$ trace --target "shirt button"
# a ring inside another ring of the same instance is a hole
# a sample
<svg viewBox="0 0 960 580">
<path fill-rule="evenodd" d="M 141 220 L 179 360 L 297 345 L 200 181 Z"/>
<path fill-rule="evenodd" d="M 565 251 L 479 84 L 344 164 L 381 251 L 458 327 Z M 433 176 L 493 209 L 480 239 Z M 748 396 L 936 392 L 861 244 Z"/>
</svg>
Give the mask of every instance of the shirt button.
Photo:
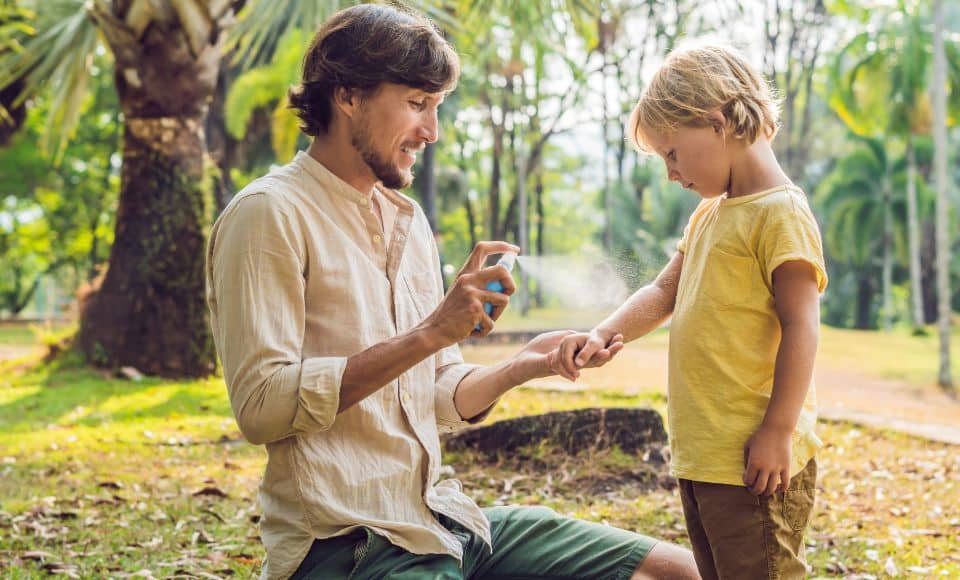
<svg viewBox="0 0 960 580">
<path fill-rule="evenodd" d="M 373 241 L 376 243 L 380 243 L 382 238 L 381 237 L 380 235 L 374 235 L 373 237 Z"/>
</svg>

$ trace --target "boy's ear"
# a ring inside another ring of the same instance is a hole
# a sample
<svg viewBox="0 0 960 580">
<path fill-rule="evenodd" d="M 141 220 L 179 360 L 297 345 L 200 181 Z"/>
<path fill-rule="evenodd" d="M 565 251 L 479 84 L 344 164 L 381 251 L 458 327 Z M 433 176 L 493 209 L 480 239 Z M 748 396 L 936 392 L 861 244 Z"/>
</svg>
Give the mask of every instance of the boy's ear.
<svg viewBox="0 0 960 580">
<path fill-rule="evenodd" d="M 714 110 L 707 115 L 708 122 L 717 134 L 722 134 L 727 125 L 727 120 L 723 113 L 719 110 Z"/>
</svg>

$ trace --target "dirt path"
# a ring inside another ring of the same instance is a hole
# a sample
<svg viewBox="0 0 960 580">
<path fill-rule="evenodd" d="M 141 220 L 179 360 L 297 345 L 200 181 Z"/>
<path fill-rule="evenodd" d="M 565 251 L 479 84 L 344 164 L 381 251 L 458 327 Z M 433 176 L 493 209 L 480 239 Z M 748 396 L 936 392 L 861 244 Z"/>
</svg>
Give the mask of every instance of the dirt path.
<svg viewBox="0 0 960 580">
<path fill-rule="evenodd" d="M 865 372 L 820 360 L 815 375 L 820 413 L 824 419 L 847 420 L 879 428 L 890 429 L 933 440 L 960 445 L 960 401 L 948 397 L 933 384 L 921 386 L 905 382 L 874 377 Z M 654 339 L 646 343 L 640 342 L 629 345 L 624 353 L 604 368 L 589 370 L 576 385 L 556 378 L 535 380 L 532 385 L 552 389 L 624 388 L 628 392 L 655 390 L 666 393 L 666 339 Z M 516 351 L 516 345 L 493 345 L 480 348 L 464 347 L 465 358 L 470 362 L 487 364 L 501 360 Z M 18 358 L 32 353 L 41 347 L 24 345 L 0 345 L 0 360 Z"/>
<path fill-rule="evenodd" d="M 950 398 L 934 385 L 922 387 L 900 381 L 877 378 L 843 369 L 820 366 L 816 371 L 817 391 L 821 416 L 825 418 L 849 420 L 881 428 L 887 428 L 930 439 L 960 445 L 960 400 Z"/>
<path fill-rule="evenodd" d="M 890 429 L 933 440 L 960 445 L 960 401 L 947 396 L 934 384 L 924 386 L 872 376 L 867 372 L 820 359 L 815 374 L 820 417 L 831 420 L 846 420 L 883 429 Z M 619 389 L 627 385 L 626 392 L 654 391 L 667 392 L 666 340 L 654 338 L 649 341 L 630 344 L 618 358 L 605 367 L 586 371 L 576 385 L 559 378 L 541 379 L 533 382 L 534 386 L 559 390 L 590 388 Z M 518 347 L 506 345 L 464 350 L 465 357 L 472 362 L 487 364 L 509 356 Z"/>
<path fill-rule="evenodd" d="M 43 347 L 36 346 L 14 345 L 0 345 L 0 361 L 15 359 L 29 355 L 39 351 Z"/>
</svg>

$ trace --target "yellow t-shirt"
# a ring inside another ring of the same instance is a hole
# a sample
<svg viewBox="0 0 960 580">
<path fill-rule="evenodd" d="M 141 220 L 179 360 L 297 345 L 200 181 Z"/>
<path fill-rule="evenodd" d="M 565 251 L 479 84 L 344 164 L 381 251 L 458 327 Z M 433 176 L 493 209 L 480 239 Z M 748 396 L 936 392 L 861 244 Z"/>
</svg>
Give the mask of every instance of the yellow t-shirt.
<svg viewBox="0 0 960 580">
<path fill-rule="evenodd" d="M 760 425 L 770 399 L 781 329 L 774 305 L 772 272 L 785 261 L 804 260 L 815 266 L 820 293 L 828 285 L 819 230 L 802 191 L 792 186 L 780 187 L 736 198 L 716 198 L 702 201 L 690 219 L 677 249 L 685 255 L 670 329 L 668 418 L 674 474 L 681 479 L 743 486 L 744 444 Z M 792 441 L 791 476 L 801 470 L 822 444 L 814 432 L 816 413 L 815 389 L 812 380 Z"/>
</svg>

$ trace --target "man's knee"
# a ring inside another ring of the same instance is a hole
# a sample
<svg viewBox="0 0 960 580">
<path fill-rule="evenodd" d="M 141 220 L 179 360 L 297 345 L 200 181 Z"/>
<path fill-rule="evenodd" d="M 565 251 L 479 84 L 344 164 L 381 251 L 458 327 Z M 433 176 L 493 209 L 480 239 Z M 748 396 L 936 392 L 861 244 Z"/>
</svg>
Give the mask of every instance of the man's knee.
<svg viewBox="0 0 960 580">
<path fill-rule="evenodd" d="M 700 575 L 693 555 L 691 551 L 676 545 L 664 542 L 658 542 L 651 550 L 635 571 L 631 580 L 700 580 Z"/>
</svg>

